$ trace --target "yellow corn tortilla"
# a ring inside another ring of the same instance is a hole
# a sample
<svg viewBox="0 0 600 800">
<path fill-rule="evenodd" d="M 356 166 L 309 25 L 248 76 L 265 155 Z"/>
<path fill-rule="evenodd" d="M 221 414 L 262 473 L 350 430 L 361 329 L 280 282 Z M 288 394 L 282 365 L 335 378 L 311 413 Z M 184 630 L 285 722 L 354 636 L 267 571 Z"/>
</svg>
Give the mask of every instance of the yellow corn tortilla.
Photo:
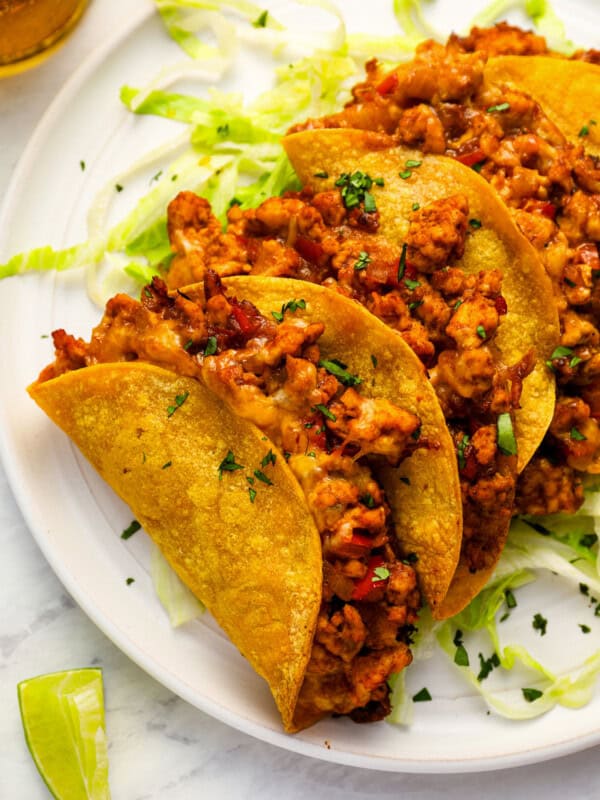
<svg viewBox="0 0 600 800">
<path fill-rule="evenodd" d="M 416 414 L 422 421 L 421 433 L 437 445 L 431 449 L 417 451 L 397 468 L 382 468 L 380 475 L 393 513 L 399 539 L 405 553 L 414 553 L 419 557 L 414 565 L 422 592 L 435 615 L 447 592 L 459 559 L 462 534 L 462 505 L 454 447 L 435 393 L 427 379 L 423 365 L 405 342 L 358 303 L 318 285 L 286 278 L 264 278 L 249 276 L 236 276 L 223 280 L 229 294 L 249 300 L 267 317 L 291 299 L 305 299 L 307 308 L 295 314 L 312 322 L 325 321 L 325 330 L 319 340 L 322 358 L 337 358 L 347 365 L 349 371 L 362 379 L 359 389 L 366 397 L 382 397 Z M 184 287 L 183 292 L 193 299 L 203 292 L 202 285 Z M 370 356 L 375 356 L 377 363 L 375 367 Z"/>
<path fill-rule="evenodd" d="M 457 265 L 471 273 L 496 268 L 503 272 L 503 294 L 509 308 L 494 339 L 503 364 L 514 364 L 534 346 L 538 360 L 533 372 L 524 381 L 520 409 L 516 412 L 515 433 L 518 445 L 518 467 L 521 471 L 539 446 L 553 416 L 555 397 L 554 377 L 545 365 L 559 339 L 559 322 L 551 284 L 533 247 L 517 229 L 507 209 L 489 185 L 474 171 L 447 157 L 424 155 L 419 151 L 398 147 L 387 135 L 352 129 L 316 129 L 289 135 L 284 140 L 284 147 L 302 183 L 318 191 L 329 189 L 341 174 L 359 170 L 384 181 L 383 187 L 374 186 L 372 190 L 380 216 L 379 233 L 388 240 L 401 244 L 405 239 L 413 204 L 417 202 L 422 205 L 460 192 L 467 197 L 471 216 L 481 221 L 482 225 L 468 236 L 464 254 Z M 508 525 L 505 535 L 497 539 L 488 568 L 471 573 L 461 559 L 447 596 L 433 613 L 438 618 L 446 618 L 459 612 L 481 589 L 490 577 L 501 554 L 508 532 Z M 421 162 L 408 179 L 401 178 L 399 174 L 409 160 Z M 318 178 L 315 173 L 326 173 L 328 178 Z"/>
<path fill-rule="evenodd" d="M 484 76 L 486 81 L 495 84 L 510 84 L 532 96 L 540 105 L 551 121 L 555 123 L 569 141 L 575 144 L 583 144 L 587 152 L 600 157 L 600 66 L 594 63 L 544 56 L 518 56 L 506 55 L 491 57 L 485 65 Z M 587 134 L 580 136 L 583 128 L 587 128 Z"/>
<path fill-rule="evenodd" d="M 545 365 L 559 340 L 559 322 L 551 284 L 533 247 L 517 229 L 508 211 L 488 183 L 472 170 L 448 157 L 424 155 L 419 151 L 394 146 L 389 136 L 365 131 L 342 129 L 321 129 L 305 131 L 287 136 L 283 142 L 288 155 L 302 183 L 319 192 L 330 188 L 341 173 L 359 170 L 384 180 L 384 187 L 374 186 L 372 191 L 380 214 L 379 233 L 387 240 L 401 244 L 405 239 L 413 203 L 422 205 L 460 192 L 468 198 L 470 215 L 483 223 L 468 236 L 464 255 L 456 264 L 469 273 L 496 268 L 503 272 L 502 292 L 508 304 L 508 312 L 499 328 L 494 341 L 506 366 L 515 363 L 532 347 L 536 349 L 537 363 L 533 373 L 524 380 L 521 408 L 516 415 L 515 433 L 518 443 L 519 470 L 523 469 L 539 445 L 551 421 L 554 409 L 554 377 Z M 421 161 L 409 179 L 401 179 L 399 175 L 408 160 Z M 314 173 L 322 171 L 328 173 L 329 179 L 317 178 Z"/>
<path fill-rule="evenodd" d="M 299 485 L 281 455 L 272 467 L 273 487 L 261 487 L 252 505 L 249 500 L 246 472 L 256 468 L 272 446 L 255 426 L 236 417 L 199 382 L 141 362 L 93 365 L 29 387 L 30 396 L 67 435 L 128 506 L 186 585 L 206 605 L 226 634 L 269 686 L 288 731 L 310 654 L 321 599 L 322 563 L 320 538 Z M 229 449 L 234 451 L 236 462 L 249 468 L 219 475 L 218 468 Z M 169 417 L 167 408 L 188 391 L 188 399 Z"/>
</svg>

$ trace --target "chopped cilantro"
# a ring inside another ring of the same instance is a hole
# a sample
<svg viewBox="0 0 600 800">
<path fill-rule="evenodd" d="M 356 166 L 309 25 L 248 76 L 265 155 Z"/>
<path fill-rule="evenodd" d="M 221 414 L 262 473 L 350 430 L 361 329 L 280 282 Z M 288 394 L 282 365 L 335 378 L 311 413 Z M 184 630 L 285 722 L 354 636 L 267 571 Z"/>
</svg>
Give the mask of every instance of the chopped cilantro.
<svg viewBox="0 0 600 800">
<path fill-rule="evenodd" d="M 482 227 L 482 223 L 479 219 L 473 218 L 469 220 L 469 225 L 474 229 L 478 229 Z"/>
<path fill-rule="evenodd" d="M 229 135 L 230 130 L 229 125 L 226 123 L 217 127 L 217 133 L 220 135 L 224 137 L 228 135 Z"/>
<path fill-rule="evenodd" d="M 124 187 L 120 184 L 115 184 L 115 190 L 120 193 L 121 192 L 122 192 Z"/>
<path fill-rule="evenodd" d="M 419 558 L 417 554 L 418 553 L 411 552 L 401 559 L 402 563 L 409 565 L 411 565 L 417 562 L 418 562 Z"/>
<path fill-rule="evenodd" d="M 454 663 L 460 666 L 465 667 L 469 666 L 469 657 L 466 648 L 461 643 L 456 649 L 454 657 Z"/>
<path fill-rule="evenodd" d="M 273 482 L 260 470 L 256 469 L 255 471 L 254 469 L 254 476 L 259 480 L 267 485 L 273 485 Z"/>
<path fill-rule="evenodd" d="M 373 261 L 369 255 L 366 251 L 360 251 L 358 260 L 354 264 L 354 270 L 359 271 L 363 270 Z"/>
<path fill-rule="evenodd" d="M 336 359 L 330 359 L 326 360 L 319 360 L 318 365 L 337 378 L 344 386 L 356 386 L 362 383 L 362 379 L 359 377 L 348 372 L 344 363 Z"/>
<path fill-rule="evenodd" d="M 254 28 L 265 28 L 267 24 L 268 14 L 268 10 L 264 10 L 257 18 L 252 24 Z"/>
<path fill-rule="evenodd" d="M 523 697 L 526 701 L 531 703 L 543 696 L 543 692 L 537 689 L 533 688 L 522 688 Z"/>
<path fill-rule="evenodd" d="M 408 168 L 417 168 L 421 166 L 422 162 L 421 160 L 414 160 L 410 159 L 405 162 L 405 166 Z"/>
<path fill-rule="evenodd" d="M 232 451 L 230 449 L 220 464 L 218 468 L 219 476 L 219 480 L 223 479 L 222 478 L 223 472 L 231 472 L 245 468 L 243 466 L 235 462 L 235 457 Z"/>
<path fill-rule="evenodd" d="M 169 461 L 164 463 L 161 468 L 163 470 L 168 468 L 172 465 L 172 461 L 170 459 Z"/>
<path fill-rule="evenodd" d="M 406 476 L 401 476 L 400 479 L 401 482 L 408 486 L 412 485 L 411 484 L 410 479 Z"/>
<path fill-rule="evenodd" d="M 81 171 L 85 171 L 86 167 L 86 165 L 85 161 L 81 160 L 80 159 L 80 163 L 79 161 Z"/>
<path fill-rule="evenodd" d="M 151 298 L 153 297 L 153 294 L 149 286 L 145 286 L 143 289 L 143 292 L 146 297 Z"/>
<path fill-rule="evenodd" d="M 414 212 L 420 209 L 420 205 L 418 202 L 414 202 L 412 206 L 412 211 Z"/>
<path fill-rule="evenodd" d="M 229 202 L 228 207 L 231 208 L 234 206 L 240 206 L 242 205 L 242 201 L 238 199 L 238 198 L 234 196 Z"/>
<path fill-rule="evenodd" d="M 406 259 L 407 247 L 408 247 L 407 243 L 403 243 L 401 253 L 399 261 L 398 272 L 397 277 L 399 283 L 403 278 L 406 266 Z"/>
<path fill-rule="evenodd" d="M 163 173 L 162 169 L 161 171 L 160 169 L 158 172 L 153 175 L 150 181 L 150 183 L 154 182 L 159 180 Z"/>
<path fill-rule="evenodd" d="M 424 687 L 412 697 L 413 702 L 420 702 L 431 701 L 432 697 L 428 689 Z"/>
<path fill-rule="evenodd" d="M 268 452 L 261 461 L 261 467 L 265 468 L 269 464 L 275 465 L 276 461 L 276 456 L 270 448 Z"/>
<path fill-rule="evenodd" d="M 565 277 L 564 280 L 565 283 L 571 288 L 575 288 L 577 284 L 573 281 L 570 279 Z"/>
<path fill-rule="evenodd" d="M 194 342 L 190 339 L 183 345 L 183 349 L 187 351 L 188 350 L 189 350 L 193 343 Z"/>
<path fill-rule="evenodd" d="M 487 113 L 502 112 L 510 110 L 510 103 L 506 102 L 502 102 L 502 103 L 488 107 Z"/>
<path fill-rule="evenodd" d="M 578 134 L 579 137 L 584 137 L 589 135 L 589 126 L 587 125 L 583 125 L 580 130 Z"/>
<path fill-rule="evenodd" d="M 416 309 L 423 305 L 424 301 L 420 299 L 420 301 L 411 302 L 408 307 L 411 311 Z"/>
<path fill-rule="evenodd" d="M 578 430 L 577 428 L 573 427 L 570 432 L 570 438 L 575 441 L 583 441 L 587 440 L 587 437 Z"/>
<path fill-rule="evenodd" d="M 578 365 L 577 364 L 581 363 L 582 359 L 578 356 L 574 355 L 571 359 L 569 363 L 569 367 L 573 368 Z"/>
<path fill-rule="evenodd" d="M 374 499 L 370 493 L 366 493 L 359 498 L 361 503 L 370 509 L 374 508 L 375 504 Z"/>
<path fill-rule="evenodd" d="M 543 617 L 540 613 L 536 613 L 533 618 L 532 625 L 535 630 L 539 631 L 541 636 L 545 635 L 547 631 L 547 619 Z"/>
<path fill-rule="evenodd" d="M 286 302 L 282 305 L 280 312 L 275 311 L 271 312 L 275 320 L 279 323 L 283 322 L 284 316 L 286 311 L 290 311 L 291 313 L 295 313 L 299 309 L 306 310 L 306 301 L 303 299 L 295 300 L 297 299 L 293 299 Z"/>
<path fill-rule="evenodd" d="M 420 438 L 421 434 L 421 426 L 419 423 L 419 426 L 415 429 L 411 435 L 412 440 L 417 440 Z"/>
<path fill-rule="evenodd" d="M 500 664 L 500 659 L 495 651 L 488 659 L 485 659 L 481 653 L 478 654 L 480 665 L 480 670 L 477 676 L 477 680 L 480 682 L 486 679 L 496 666 L 497 668 Z"/>
<path fill-rule="evenodd" d="M 456 447 L 459 467 L 459 469 L 464 469 L 466 465 L 465 450 L 469 446 L 470 440 L 470 436 L 465 433 L 462 438 L 458 443 Z"/>
<path fill-rule="evenodd" d="M 356 171 L 353 173 L 342 173 L 339 178 L 335 181 L 335 185 L 340 188 L 343 202 L 346 209 L 350 210 L 359 206 L 361 202 L 364 202 L 365 212 L 370 213 L 376 211 L 376 204 L 373 196 L 370 191 L 374 181 L 369 175 L 360 171 Z"/>
<path fill-rule="evenodd" d="M 327 406 L 323 404 L 317 404 L 311 409 L 314 410 L 319 411 L 328 419 L 335 422 L 337 418 L 335 414 L 333 414 Z"/>
<path fill-rule="evenodd" d="M 472 167 L 471 167 L 475 172 L 480 173 L 485 163 L 485 159 L 483 159 L 483 160 L 472 165 Z"/>
<path fill-rule="evenodd" d="M 204 354 L 206 356 L 214 355 L 217 350 L 217 340 L 215 336 L 210 336 L 207 341 L 207 343 L 205 347 Z"/>
<path fill-rule="evenodd" d="M 329 176 L 328 172 L 324 171 L 320 171 L 315 173 L 314 172 L 314 177 L 322 178 L 323 179 L 327 179 Z"/>
<path fill-rule="evenodd" d="M 257 494 L 256 490 L 249 486 L 248 490 L 250 502 L 253 504 Z"/>
<path fill-rule="evenodd" d="M 477 334 L 480 338 L 484 340 L 487 338 L 487 334 L 485 329 L 483 325 L 478 325 L 476 329 Z"/>
<path fill-rule="evenodd" d="M 453 308 L 454 311 L 458 310 L 458 308 L 462 305 L 464 301 L 460 299 L 458 300 L 457 300 Z"/>
<path fill-rule="evenodd" d="M 135 582 L 135 579 L 131 577 L 128 577 L 126 580 L 126 585 L 128 585 L 128 586 Z"/>
<path fill-rule="evenodd" d="M 383 187 L 384 185 L 384 179 L 380 177 L 376 178 L 374 178 L 373 181 L 374 184 L 380 187 Z"/>
<path fill-rule="evenodd" d="M 506 589 L 504 593 L 505 597 L 506 604 L 509 609 L 515 608 L 517 606 L 517 602 L 515 597 L 511 589 Z"/>
<path fill-rule="evenodd" d="M 588 585 L 583 583 L 579 583 L 579 585 L 580 593 L 586 596 L 590 595 L 589 594 L 589 587 Z"/>
<path fill-rule="evenodd" d="M 598 539 L 598 535 L 594 533 L 590 533 L 582 536 L 579 541 L 579 545 L 586 548 L 590 548 L 597 543 Z"/>
<path fill-rule="evenodd" d="M 365 213 L 374 213 L 377 209 L 375 200 L 373 195 L 369 192 L 364 192 L 364 207 Z"/>
<path fill-rule="evenodd" d="M 419 281 L 413 280 L 405 277 L 404 282 L 405 284 L 410 291 L 413 291 L 421 285 Z"/>
<path fill-rule="evenodd" d="M 174 182 L 178 179 L 178 174 L 173 174 L 171 177 L 171 181 Z"/>
<path fill-rule="evenodd" d="M 284 317 L 283 313 L 282 313 L 278 311 L 271 311 L 272 315 L 275 320 L 279 323 L 283 322 Z"/>
<path fill-rule="evenodd" d="M 247 481 L 250 485 L 254 485 L 255 481 L 254 477 L 249 476 L 245 476 Z"/>
<path fill-rule="evenodd" d="M 185 391 L 183 394 L 175 396 L 175 404 L 168 407 L 167 410 L 167 416 L 170 417 L 174 414 L 176 410 L 182 406 L 189 396 L 189 392 Z"/>
<path fill-rule="evenodd" d="M 406 180 L 412 176 L 412 171 L 409 169 L 405 169 L 399 173 L 399 177 L 400 177 L 404 180 Z"/>
<path fill-rule="evenodd" d="M 378 364 L 378 360 L 376 356 L 372 354 L 370 356 L 373 367 L 376 368 Z"/>
<path fill-rule="evenodd" d="M 135 518 L 127 528 L 122 531 L 121 536 L 122 539 L 126 540 L 128 539 L 141 529 L 141 524 Z"/>
<path fill-rule="evenodd" d="M 579 624 L 579 626 L 581 630 L 584 634 L 590 633 L 591 632 L 591 628 L 587 625 L 583 624 Z"/>
</svg>

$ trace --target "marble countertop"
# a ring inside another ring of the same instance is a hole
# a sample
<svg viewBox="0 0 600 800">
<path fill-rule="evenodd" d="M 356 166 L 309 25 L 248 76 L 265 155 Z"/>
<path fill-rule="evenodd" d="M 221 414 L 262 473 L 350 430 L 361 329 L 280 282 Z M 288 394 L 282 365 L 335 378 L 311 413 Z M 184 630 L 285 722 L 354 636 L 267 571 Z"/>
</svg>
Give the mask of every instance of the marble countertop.
<svg viewBox="0 0 600 800">
<path fill-rule="evenodd" d="M 93 665 L 101 666 L 104 672 L 112 797 L 116 800 L 183 800 L 194 797 L 217 798 L 318 798 L 326 796 L 330 800 L 379 797 L 438 798 L 525 797 L 534 793 L 549 800 L 561 797 L 597 798 L 600 788 L 599 747 L 549 762 L 500 772 L 458 775 L 403 775 L 356 769 L 314 760 L 269 746 L 223 725 L 184 702 L 139 669 L 102 634 L 71 599 L 39 551 L 24 522 L 0 466 L 0 707 L 0 797 L 40 800 L 49 796 L 32 762 L 23 738 L 15 686 L 23 678 L 56 670 Z M 110 34 L 124 10 L 135 12 L 150 0 L 93 0 L 79 27 L 64 46 L 45 64 L 31 72 L 0 80 L 0 184 L 5 187 L 30 134 L 55 94 L 90 51 Z"/>
</svg>

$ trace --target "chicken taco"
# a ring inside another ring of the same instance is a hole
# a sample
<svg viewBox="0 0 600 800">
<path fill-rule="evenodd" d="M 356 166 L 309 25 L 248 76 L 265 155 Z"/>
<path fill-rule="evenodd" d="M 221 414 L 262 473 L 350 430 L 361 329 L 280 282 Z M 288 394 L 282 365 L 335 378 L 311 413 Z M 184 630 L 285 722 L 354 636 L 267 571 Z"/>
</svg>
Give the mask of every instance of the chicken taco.
<svg viewBox="0 0 600 800">
<path fill-rule="evenodd" d="M 316 282 L 358 301 L 403 338 L 428 369 L 453 437 L 462 486 L 464 519 L 461 571 L 444 602 L 434 608 L 435 617 L 455 614 L 486 583 L 502 551 L 513 510 L 516 475 L 536 450 L 553 415 L 554 378 L 545 365 L 556 344 L 558 328 L 551 287 L 534 251 L 517 229 L 501 202 L 478 176 L 455 162 L 399 148 L 386 135 L 350 130 L 307 131 L 287 137 L 283 143 L 305 188 L 302 192 L 269 199 L 256 209 L 230 209 L 228 232 L 224 234 L 205 201 L 188 192 L 180 195 L 169 206 L 169 228 L 175 256 L 166 279 L 173 288 L 201 278 L 208 267 L 222 274 L 276 275 Z M 397 482 L 389 488 L 391 497 L 397 489 Z"/>
<path fill-rule="evenodd" d="M 206 272 L 204 284 L 171 293 L 159 278 L 143 290 L 140 302 L 122 294 L 111 299 L 89 343 L 57 330 L 53 335 L 57 356 L 28 390 L 35 401 L 64 430 L 131 509 L 185 583 L 196 593 L 253 667 L 268 682 L 287 731 L 301 730 L 329 713 L 348 715 L 358 722 L 382 719 L 390 710 L 388 678 L 411 662 L 410 641 L 421 603 L 421 590 L 434 607 L 443 600 L 459 556 L 461 523 L 460 493 L 452 444 L 439 405 L 420 362 L 403 342 L 356 303 L 316 286 L 284 280 L 233 279 L 226 291 L 214 272 Z M 381 472 L 407 490 L 403 508 L 388 502 Z"/>
</svg>

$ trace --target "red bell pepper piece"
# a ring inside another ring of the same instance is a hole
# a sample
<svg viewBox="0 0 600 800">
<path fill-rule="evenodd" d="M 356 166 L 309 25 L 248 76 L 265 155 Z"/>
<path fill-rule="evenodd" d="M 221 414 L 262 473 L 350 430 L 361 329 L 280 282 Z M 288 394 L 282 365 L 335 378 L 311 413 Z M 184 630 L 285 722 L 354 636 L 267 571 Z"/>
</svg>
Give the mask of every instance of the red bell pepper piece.
<svg viewBox="0 0 600 800">
<path fill-rule="evenodd" d="M 255 329 L 255 325 L 237 303 L 232 301 L 231 304 L 232 315 L 238 324 L 243 335 L 246 336 L 250 335 Z"/>
<path fill-rule="evenodd" d="M 473 151 L 456 156 L 455 159 L 466 166 L 471 167 L 480 162 L 485 160 L 486 156 L 484 152 L 479 148 L 473 150 Z"/>
<path fill-rule="evenodd" d="M 379 95 L 383 96 L 392 93 L 396 88 L 398 86 L 399 80 L 397 72 L 394 71 L 385 76 L 381 82 L 377 85 L 376 90 Z"/>
<path fill-rule="evenodd" d="M 351 597 L 352 599 L 357 601 L 365 599 L 372 591 L 385 585 L 389 578 L 378 578 L 375 574 L 375 569 L 384 566 L 385 562 L 382 556 L 378 555 L 370 556 L 367 566 L 367 571 L 363 578 L 359 579 L 355 584 Z"/>
</svg>

